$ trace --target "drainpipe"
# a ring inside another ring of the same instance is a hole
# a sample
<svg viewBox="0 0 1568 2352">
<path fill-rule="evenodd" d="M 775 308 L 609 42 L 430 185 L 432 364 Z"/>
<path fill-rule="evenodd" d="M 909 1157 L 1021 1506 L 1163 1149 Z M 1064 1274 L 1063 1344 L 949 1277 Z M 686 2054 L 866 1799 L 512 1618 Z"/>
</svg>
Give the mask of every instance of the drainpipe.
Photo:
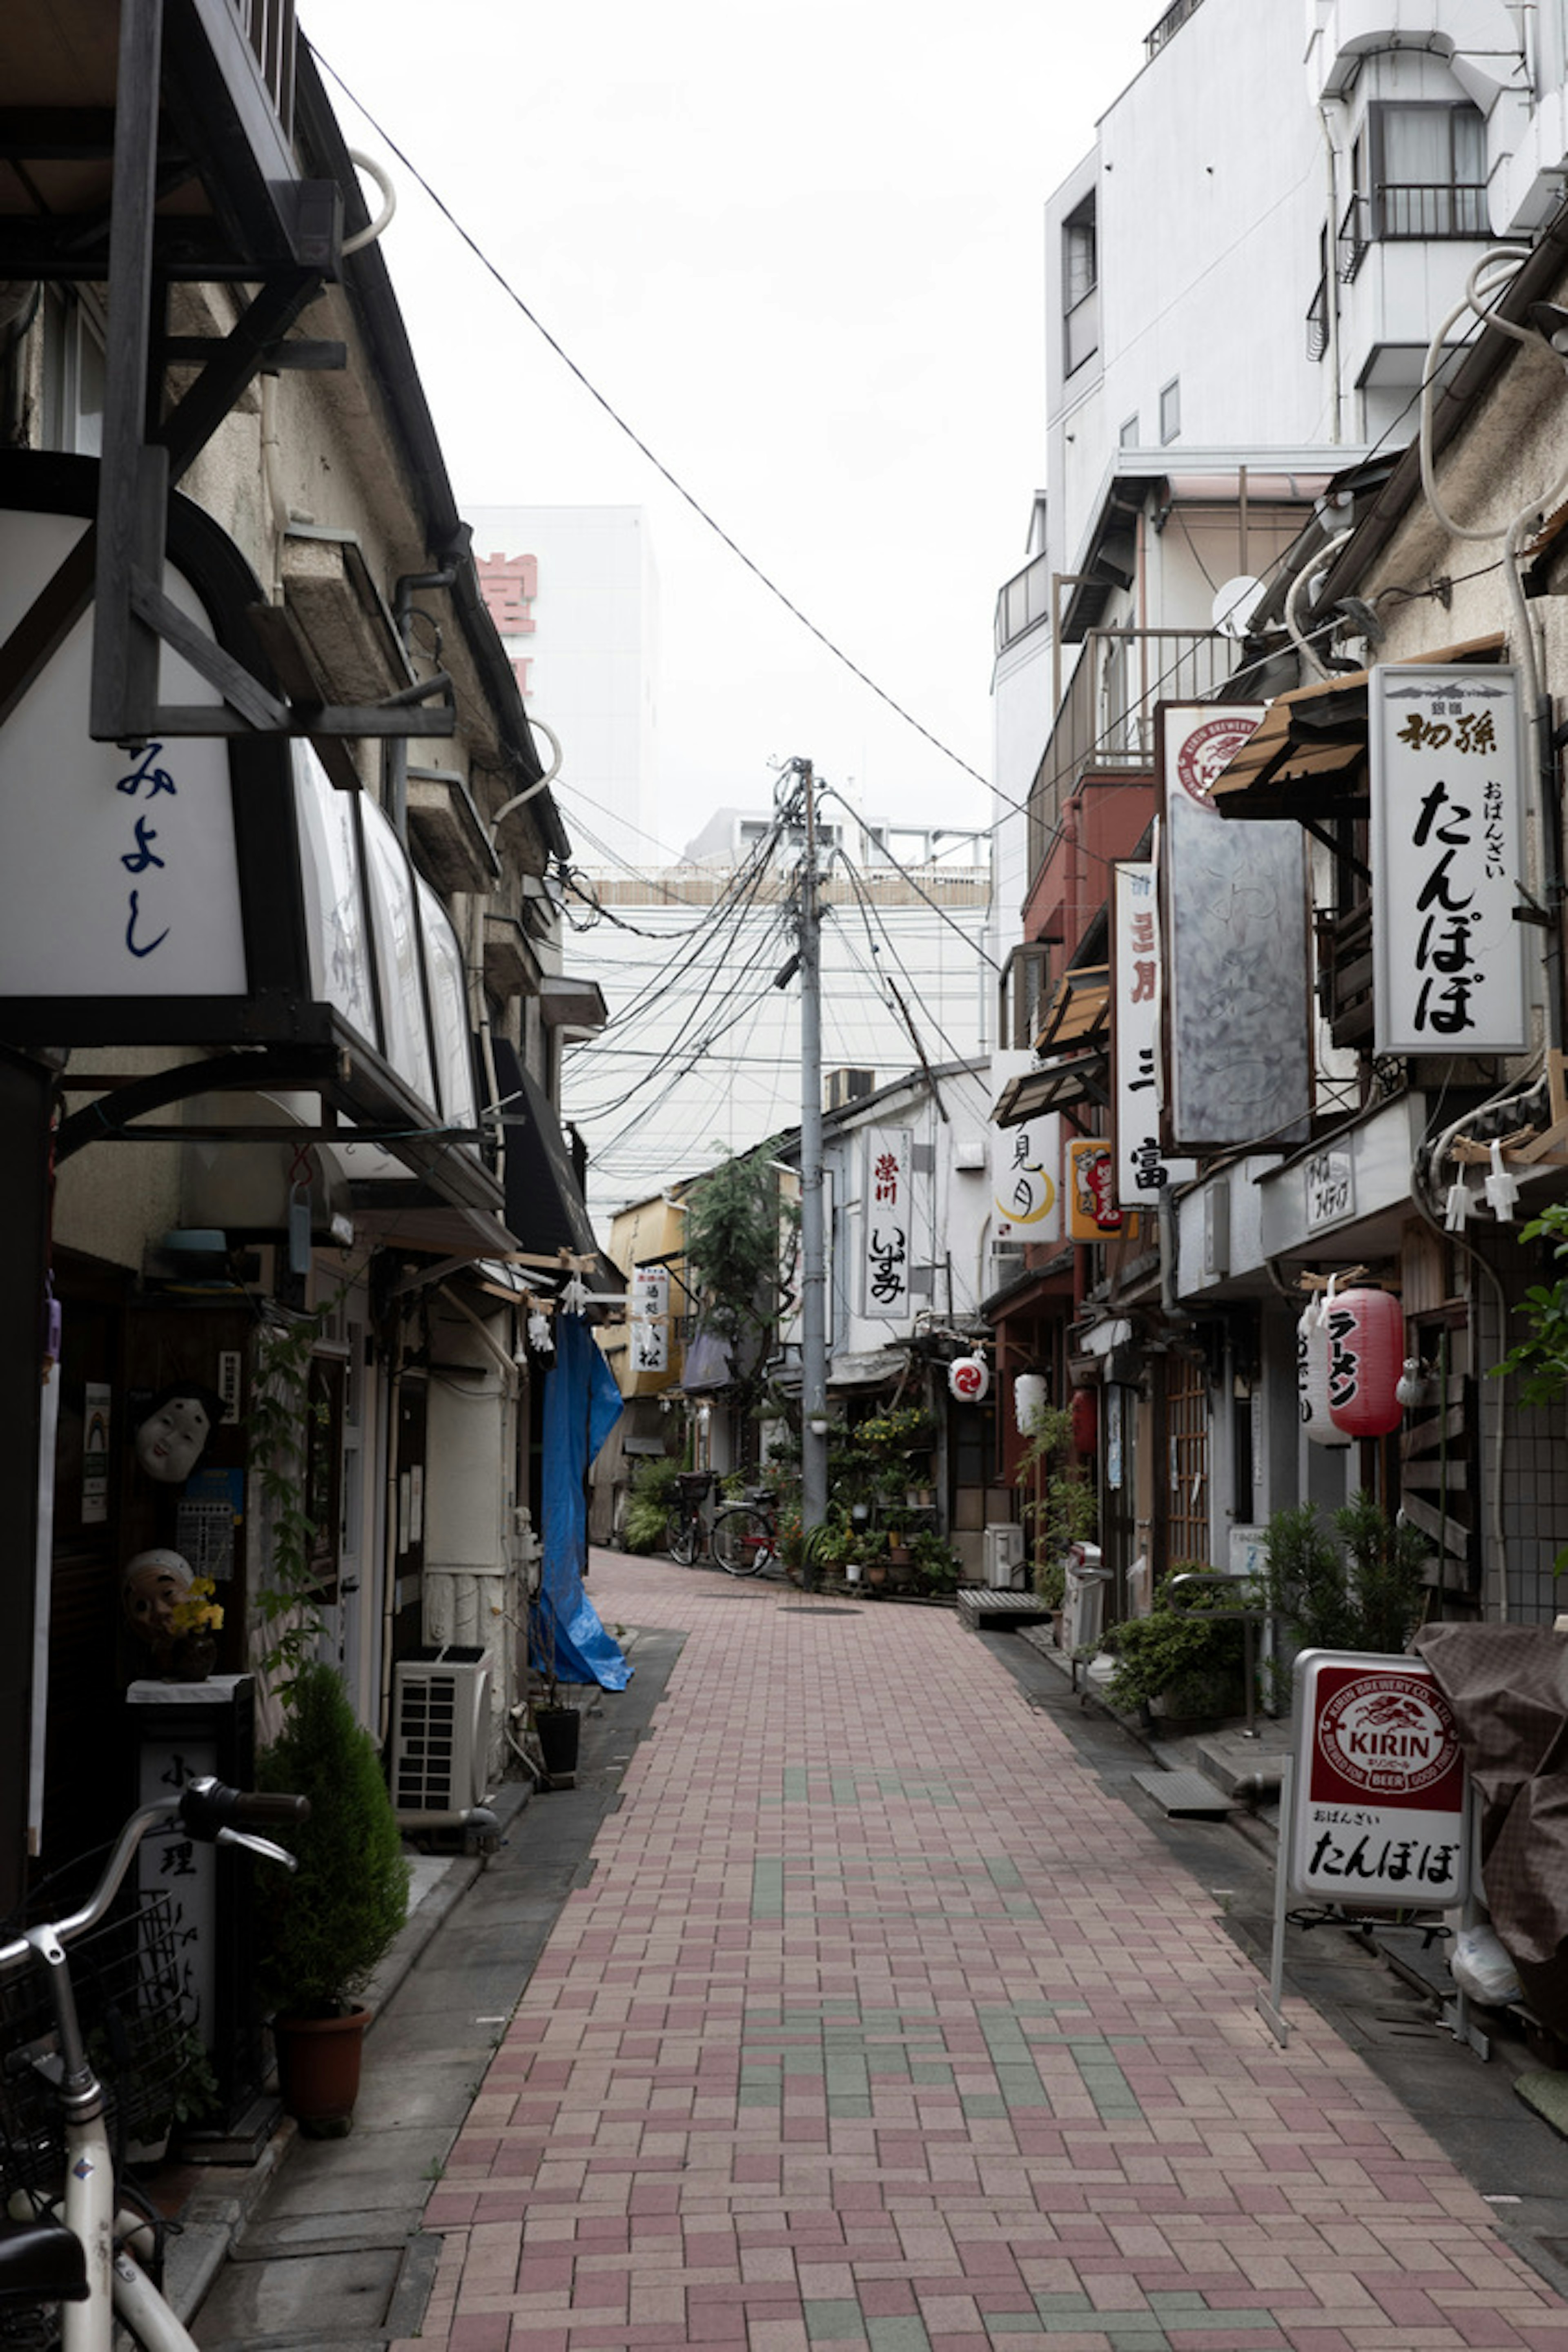
<svg viewBox="0 0 1568 2352">
<path fill-rule="evenodd" d="M 407 802 L 408 738 L 400 736 L 389 740 L 386 761 L 387 814 L 401 842 L 407 845 Z M 414 593 L 418 590 L 451 587 L 458 578 L 455 565 L 439 571 L 407 574 L 398 578 L 394 587 L 393 615 L 398 636 L 406 651 L 409 645 Z"/>
<path fill-rule="evenodd" d="M 1339 217 L 1337 184 L 1337 160 L 1327 107 L 1320 105 L 1319 115 L 1324 139 L 1328 207 L 1325 246 L 1325 321 L 1328 341 L 1326 356 L 1331 376 L 1330 442 L 1337 446 L 1342 439 L 1341 378 L 1340 368 L 1337 236 Z"/>
</svg>

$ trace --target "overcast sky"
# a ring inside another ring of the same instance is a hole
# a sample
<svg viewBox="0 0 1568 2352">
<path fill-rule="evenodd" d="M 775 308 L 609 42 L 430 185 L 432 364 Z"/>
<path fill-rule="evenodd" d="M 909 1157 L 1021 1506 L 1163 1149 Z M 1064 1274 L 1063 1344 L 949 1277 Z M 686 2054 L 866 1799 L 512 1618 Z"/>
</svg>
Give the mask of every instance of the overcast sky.
<svg viewBox="0 0 1568 2352">
<path fill-rule="evenodd" d="M 787 8 L 715 0 L 508 6 L 503 0 L 299 0 L 350 142 L 390 165 L 400 202 L 384 249 L 462 505 L 611 503 L 646 507 L 660 584 L 658 840 L 677 851 L 717 804 L 767 804 L 770 760 L 805 754 L 877 818 L 963 826 L 989 821 L 983 788 L 879 702 L 762 588 L 612 423 L 433 208 L 331 78 L 339 74 L 587 376 L 682 485 L 817 627 L 964 762 L 989 773 L 991 627 L 995 590 L 1024 561 L 1030 498 L 1043 472 L 1042 201 L 1088 147 L 1096 116 L 1137 71 L 1162 0 L 796 0 Z M 569 743 L 558 795 L 571 826 Z"/>
</svg>

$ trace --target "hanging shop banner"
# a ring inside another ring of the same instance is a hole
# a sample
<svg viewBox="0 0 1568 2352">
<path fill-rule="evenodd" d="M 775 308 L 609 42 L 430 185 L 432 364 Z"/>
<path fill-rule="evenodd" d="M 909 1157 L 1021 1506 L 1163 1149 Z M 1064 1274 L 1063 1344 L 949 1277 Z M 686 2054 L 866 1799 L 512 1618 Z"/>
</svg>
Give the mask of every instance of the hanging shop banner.
<svg viewBox="0 0 1568 2352">
<path fill-rule="evenodd" d="M 1101 1242 L 1122 1232 L 1123 1218 L 1117 1202 L 1112 1152 L 1104 1139 L 1073 1139 L 1068 1142 L 1068 1239 L 1076 1243 Z"/>
<path fill-rule="evenodd" d="M 1382 664 L 1372 671 L 1369 701 L 1375 1028 L 1376 1050 L 1392 1054 L 1501 1053 L 1524 1049 L 1530 1042 L 1525 933 L 1513 917 L 1525 865 L 1519 676 L 1508 667 Z"/>
<path fill-rule="evenodd" d="M 896 1321 L 907 1320 L 911 1311 L 910 1263 L 912 1242 L 912 1156 L 910 1129 L 880 1126 L 867 1130 L 863 1227 L 864 1238 L 862 1313 L 868 1318 Z"/>
<path fill-rule="evenodd" d="M 1173 1152 L 1202 1153 L 1267 1138 L 1280 1144 L 1306 1139 L 1311 1097 L 1307 877 L 1304 836 L 1297 824 L 1226 822 L 1210 798 L 1218 774 L 1257 730 L 1266 706 L 1172 705 L 1161 710 L 1161 936 L 1166 947 L 1163 976 L 1167 1066 L 1163 1140 Z"/>
<path fill-rule="evenodd" d="M 1191 1181 L 1197 1173 L 1195 1161 L 1171 1158 L 1163 1151 L 1160 1136 L 1160 1027 L 1162 997 L 1161 952 L 1155 868 L 1152 863 L 1120 863 L 1114 867 L 1111 988 L 1114 1075 L 1116 1199 L 1126 1209 L 1152 1204 L 1168 1186 Z"/>
<path fill-rule="evenodd" d="M 1349 1908 L 1457 1906 L 1467 1897 L 1468 1870 L 1465 1771 L 1455 1717 L 1429 1667 L 1415 1657 L 1324 1651 L 1306 1651 L 1297 1658 L 1292 1816 L 1289 1884 L 1293 1893 L 1332 1899 Z"/>
<path fill-rule="evenodd" d="M 1048 1243 L 1060 1241 L 1063 1234 L 1060 1181 L 1062 1142 L 1060 1113 L 1041 1113 L 1016 1126 L 991 1129 L 990 1150 L 994 1235 L 998 1240 Z"/>
<path fill-rule="evenodd" d="M 636 1265 L 632 1276 L 630 1359 L 633 1371 L 663 1372 L 668 1369 L 669 1270 L 664 1265 Z"/>
</svg>

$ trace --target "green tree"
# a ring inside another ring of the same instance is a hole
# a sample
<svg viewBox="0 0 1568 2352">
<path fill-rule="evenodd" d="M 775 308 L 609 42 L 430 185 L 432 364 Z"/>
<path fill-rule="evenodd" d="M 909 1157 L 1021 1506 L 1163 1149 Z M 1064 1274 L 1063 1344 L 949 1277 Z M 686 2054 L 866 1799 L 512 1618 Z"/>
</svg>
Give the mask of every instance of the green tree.
<svg viewBox="0 0 1568 2352">
<path fill-rule="evenodd" d="M 697 1182 L 687 1198 L 684 1246 L 688 1279 L 705 1326 L 731 1346 L 732 1383 L 742 1409 L 749 1411 L 762 1394 L 764 1365 L 793 1269 L 798 1213 L 782 1202 L 773 1159 L 776 1139 L 739 1156 L 727 1150 L 715 1168 Z"/>
</svg>

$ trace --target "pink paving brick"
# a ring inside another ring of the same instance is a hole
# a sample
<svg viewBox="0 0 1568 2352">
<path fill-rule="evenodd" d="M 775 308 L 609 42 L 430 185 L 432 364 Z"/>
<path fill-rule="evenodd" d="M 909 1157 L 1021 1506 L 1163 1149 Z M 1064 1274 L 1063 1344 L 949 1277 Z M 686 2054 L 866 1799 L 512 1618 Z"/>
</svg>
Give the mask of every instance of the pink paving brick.
<svg viewBox="0 0 1568 2352">
<path fill-rule="evenodd" d="M 419 2352 L 650 2352 L 681 2344 L 723 2352 L 830 2352 L 835 2309 L 868 2321 L 924 2319 L 931 2352 L 982 2352 L 985 2313 L 1030 2316 L 1033 2294 L 1080 2295 L 1098 2307 L 1078 2326 L 1053 2312 L 1048 2352 L 1105 2352 L 1109 2331 L 1148 2294 L 1203 2294 L 1210 2310 L 1268 2314 L 1267 2328 L 1205 2327 L 1202 2305 L 1165 2311 L 1168 2343 L 1184 2352 L 1568 2351 L 1568 2312 L 1496 2234 L 1489 2209 L 1326 2025 L 1305 2012 L 1282 2053 L 1252 2014 L 1257 1976 L 1220 1929 L 1211 1899 L 1092 1774 L 949 1612 L 885 1609 L 807 1617 L 782 1611 L 780 1587 L 729 1588 L 650 1560 L 598 1553 L 592 1567 L 595 1603 L 616 1620 L 686 1635 L 655 1738 L 634 1752 L 620 1809 L 601 1825 L 592 1879 L 566 1903 L 426 2219 L 447 2242 Z M 1102 2119 L 1073 2047 L 1117 2062 L 1142 2113 Z M 1051 2103 L 965 2115 L 963 2099 L 996 2107 L 1001 2046 L 1014 2067 L 1025 2047 Z M 1037 1916 L 1016 1919 L 985 1865 L 1002 1859 Z M 942 1692 L 948 1735 L 938 1751 L 929 1738 L 931 1692 Z"/>
</svg>

